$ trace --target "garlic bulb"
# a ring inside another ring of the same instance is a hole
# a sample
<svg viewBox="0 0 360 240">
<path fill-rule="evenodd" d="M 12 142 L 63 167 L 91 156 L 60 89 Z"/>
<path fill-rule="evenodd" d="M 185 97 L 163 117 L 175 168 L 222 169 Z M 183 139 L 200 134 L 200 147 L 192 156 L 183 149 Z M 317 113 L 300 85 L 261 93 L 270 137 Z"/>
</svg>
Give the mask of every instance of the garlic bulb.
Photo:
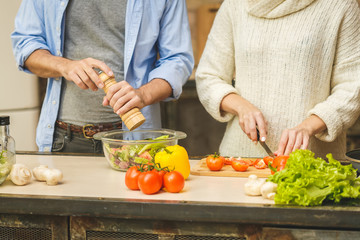
<svg viewBox="0 0 360 240">
<path fill-rule="evenodd" d="M 10 178 L 13 183 L 17 185 L 24 185 L 28 184 L 31 180 L 32 175 L 31 172 L 25 165 L 17 163 L 19 164 L 13 164 L 10 174 Z"/>
<path fill-rule="evenodd" d="M 45 182 L 49 185 L 56 185 L 62 180 L 63 176 L 62 172 L 58 169 L 51 169 L 47 167 L 49 166 L 44 165 L 40 165 L 40 166 L 33 169 L 33 173 L 35 178 L 39 181 L 47 181 Z"/>
</svg>

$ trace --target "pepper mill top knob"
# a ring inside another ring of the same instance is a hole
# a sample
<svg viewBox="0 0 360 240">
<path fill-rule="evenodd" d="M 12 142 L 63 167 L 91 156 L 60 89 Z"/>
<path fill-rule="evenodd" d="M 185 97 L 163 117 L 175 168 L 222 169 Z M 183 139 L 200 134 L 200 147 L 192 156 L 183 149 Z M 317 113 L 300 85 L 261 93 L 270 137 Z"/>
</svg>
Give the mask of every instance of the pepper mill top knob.
<svg viewBox="0 0 360 240">
<path fill-rule="evenodd" d="M 144 123 L 146 119 L 145 118 L 138 108 L 133 108 L 124 114 L 120 116 L 122 120 L 126 126 L 130 131 L 135 129 Z M 99 72 L 99 76 L 101 80 L 104 84 L 104 86 L 103 90 L 107 93 L 109 88 L 116 83 L 115 78 L 109 76 L 103 72 Z"/>
</svg>

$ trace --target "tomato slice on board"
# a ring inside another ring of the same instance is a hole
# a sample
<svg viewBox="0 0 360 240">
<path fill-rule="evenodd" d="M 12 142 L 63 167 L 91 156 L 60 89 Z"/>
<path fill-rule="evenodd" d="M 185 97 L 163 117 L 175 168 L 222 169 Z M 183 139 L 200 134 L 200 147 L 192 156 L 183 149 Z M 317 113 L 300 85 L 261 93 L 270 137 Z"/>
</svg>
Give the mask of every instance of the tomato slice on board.
<svg viewBox="0 0 360 240">
<path fill-rule="evenodd" d="M 249 165 L 247 165 L 244 161 L 240 160 L 233 160 L 231 165 L 234 170 L 243 172 L 247 170 L 248 169 Z"/>
<path fill-rule="evenodd" d="M 233 157 L 228 157 L 230 158 L 225 158 L 224 164 L 227 165 L 231 165 L 233 160 L 236 158 Z"/>
<path fill-rule="evenodd" d="M 257 162 L 254 166 L 255 168 L 260 169 L 265 169 L 267 166 L 263 159 L 261 159 L 261 160 Z"/>
<path fill-rule="evenodd" d="M 267 166 L 268 166 L 269 162 L 273 162 L 274 158 L 270 156 L 267 156 L 263 158 L 264 161 Z"/>
</svg>

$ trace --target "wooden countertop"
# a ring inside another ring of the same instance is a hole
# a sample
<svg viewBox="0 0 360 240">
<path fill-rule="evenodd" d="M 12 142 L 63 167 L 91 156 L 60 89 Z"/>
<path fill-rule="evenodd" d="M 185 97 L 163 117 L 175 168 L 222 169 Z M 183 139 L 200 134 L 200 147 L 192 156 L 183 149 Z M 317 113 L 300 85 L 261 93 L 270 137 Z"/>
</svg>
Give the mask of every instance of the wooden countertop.
<svg viewBox="0 0 360 240">
<path fill-rule="evenodd" d="M 49 186 L 45 183 L 34 180 L 27 186 L 15 186 L 9 181 L 4 182 L 0 187 L 0 213 L 49 215 L 68 216 L 91 216 L 161 220 L 184 221 L 220 222 L 229 223 L 252 223 L 275 226 L 292 226 L 346 229 L 360 229 L 360 206 L 330 206 L 308 207 L 286 206 L 274 205 L 273 201 L 264 199 L 260 197 L 249 197 L 244 194 L 243 188 L 246 178 L 230 177 L 219 177 L 197 176 L 191 175 L 186 182 L 184 190 L 178 194 L 167 193 L 163 191 L 153 195 L 145 195 L 138 191 L 132 191 L 127 189 L 124 183 L 124 177 L 125 173 L 111 169 L 104 157 L 84 156 L 68 156 L 38 154 L 22 155 L 17 154 L 17 163 L 23 163 L 31 169 L 41 164 L 45 164 L 52 168 L 62 169 L 64 176 L 63 183 L 55 186 Z M 197 163 L 193 159 L 190 164 Z"/>
</svg>

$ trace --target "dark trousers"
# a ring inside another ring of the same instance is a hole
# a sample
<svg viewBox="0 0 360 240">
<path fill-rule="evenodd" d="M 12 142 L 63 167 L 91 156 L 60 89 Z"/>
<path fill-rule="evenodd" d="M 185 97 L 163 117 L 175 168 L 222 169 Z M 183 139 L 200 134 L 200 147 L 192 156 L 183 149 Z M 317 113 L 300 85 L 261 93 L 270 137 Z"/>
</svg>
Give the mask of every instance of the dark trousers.
<svg viewBox="0 0 360 240">
<path fill-rule="evenodd" d="M 52 148 L 52 152 L 57 152 L 80 153 L 103 153 L 102 144 L 100 140 L 96 140 L 92 138 L 91 139 L 85 138 L 82 133 L 74 133 L 69 130 L 65 130 L 58 127 L 55 127 L 54 137 L 53 142 Z"/>
</svg>

